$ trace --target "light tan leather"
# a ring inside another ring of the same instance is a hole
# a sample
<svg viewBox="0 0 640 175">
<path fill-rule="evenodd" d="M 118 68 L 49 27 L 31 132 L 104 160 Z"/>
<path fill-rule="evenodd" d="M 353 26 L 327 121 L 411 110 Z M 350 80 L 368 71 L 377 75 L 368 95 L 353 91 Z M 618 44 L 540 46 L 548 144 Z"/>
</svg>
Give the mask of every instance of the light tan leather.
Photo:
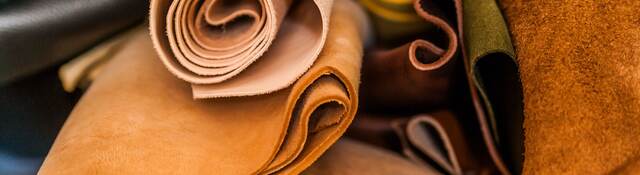
<svg viewBox="0 0 640 175">
<path fill-rule="evenodd" d="M 318 175 L 430 175 L 434 173 L 412 162 L 407 160 L 395 153 L 373 146 L 368 145 L 357 141 L 346 138 L 342 138 L 335 144 L 312 165 L 301 174 Z"/>
<path fill-rule="evenodd" d="M 207 0 L 202 2 L 193 0 L 153 0 L 151 3 L 150 28 L 155 47 L 165 65 L 174 75 L 192 84 L 193 97 L 201 98 L 259 95 L 273 92 L 288 87 L 306 71 L 313 64 L 324 45 L 329 27 L 331 10 L 333 0 L 305 0 L 293 3 L 288 0 L 262 0 L 258 1 L 248 0 Z"/>
<path fill-rule="evenodd" d="M 151 41 L 146 33 L 137 33 L 105 68 L 78 104 L 68 119 L 55 142 L 40 170 L 40 174 L 252 174 L 297 174 L 311 164 L 340 137 L 352 120 L 356 110 L 360 66 L 362 54 L 362 37 L 366 16 L 356 5 L 349 1 L 338 1 L 335 6 L 326 45 L 315 64 L 291 87 L 265 95 L 242 97 L 193 100 L 187 83 L 174 77 L 165 69 L 153 50 Z"/>
<path fill-rule="evenodd" d="M 65 91 L 70 93 L 75 91 L 78 87 L 85 88 L 92 82 L 105 64 L 104 63 L 113 57 L 113 54 L 117 52 L 122 48 L 122 44 L 126 42 L 130 38 L 132 34 L 138 30 L 143 30 L 142 26 L 138 26 L 127 31 L 97 45 L 61 66 L 58 71 L 58 76 Z"/>
</svg>

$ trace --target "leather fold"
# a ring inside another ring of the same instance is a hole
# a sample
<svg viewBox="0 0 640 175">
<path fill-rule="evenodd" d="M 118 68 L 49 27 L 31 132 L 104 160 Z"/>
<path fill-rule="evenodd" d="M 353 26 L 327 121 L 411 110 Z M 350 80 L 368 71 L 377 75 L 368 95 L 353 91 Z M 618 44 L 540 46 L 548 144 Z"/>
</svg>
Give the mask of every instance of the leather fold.
<svg viewBox="0 0 640 175">
<path fill-rule="evenodd" d="M 401 140 L 403 153 L 412 160 L 422 165 L 431 169 L 436 170 L 443 174 L 487 174 L 496 173 L 486 161 L 479 161 L 479 155 L 484 155 L 481 153 L 473 153 L 470 148 L 469 138 L 465 135 L 461 125 L 457 120 L 454 115 L 447 111 L 441 111 L 433 113 L 414 116 L 407 120 L 397 120 L 390 124 Z"/>
<path fill-rule="evenodd" d="M 454 114 L 448 111 L 438 111 L 410 116 L 395 116 L 364 114 L 359 114 L 353 125 L 347 134 L 360 140 L 390 149 L 400 153 L 416 164 L 426 169 L 429 174 L 493 174 L 498 173 L 488 155 L 484 150 L 477 148 L 472 148 L 474 145 L 482 143 L 470 138 L 463 128 L 463 126 Z"/>
<path fill-rule="evenodd" d="M 507 25 L 497 4 L 492 0 L 463 0 L 463 15 L 464 23 L 463 27 L 464 60 L 470 92 L 473 104 L 487 149 L 499 170 L 503 173 L 509 173 L 520 174 L 522 167 L 524 148 L 523 149 L 524 131 L 523 122 L 524 116 L 522 90 L 522 86 L 515 53 Z"/>
<path fill-rule="evenodd" d="M 76 106 L 56 140 L 40 170 L 40 174 L 82 174 L 86 173 L 123 174 L 297 174 L 307 168 L 327 150 L 344 132 L 353 119 L 358 103 L 358 89 L 364 37 L 368 26 L 364 12 L 352 1 L 337 1 L 332 11 L 331 27 L 326 43 L 315 64 L 290 87 L 269 94 L 241 97 L 192 100 L 190 85 L 170 74 L 153 51 L 152 42 L 144 32 L 140 32 L 128 41 L 107 65 Z"/>
<path fill-rule="evenodd" d="M 289 0 L 280 1 L 268 0 L 253 1 L 217 0 L 198 1 L 190 0 L 153 0 L 151 4 L 150 21 L 150 29 L 156 50 L 168 70 L 179 78 L 191 83 L 194 98 L 208 98 L 257 95 L 269 93 L 288 87 L 312 66 L 325 44 L 328 32 L 333 1 L 318 0 L 293 2 Z"/>
<path fill-rule="evenodd" d="M 368 87 L 363 89 L 363 106 L 368 109 L 383 109 L 404 110 L 410 107 L 440 107 L 446 103 L 450 91 L 456 63 L 454 58 L 459 50 L 459 42 L 456 34 L 458 30 L 444 17 L 440 11 L 433 11 L 434 7 L 424 8 L 422 1 L 413 1 L 412 6 L 416 17 L 422 20 L 421 24 L 427 24 L 442 32 L 443 39 L 430 38 L 423 38 L 419 35 L 410 37 L 417 34 L 410 34 L 404 37 L 414 38 L 410 42 L 394 46 L 380 46 L 369 53 L 364 61 L 363 72 L 363 87 Z M 434 33 L 432 32 L 422 31 L 422 35 Z M 456 0 L 457 6 L 461 10 L 461 3 Z M 374 7 L 373 12 L 377 13 Z"/>
<path fill-rule="evenodd" d="M 517 173 L 521 170 L 523 132 L 522 121 L 523 117 L 521 87 L 515 56 L 506 24 L 496 3 L 490 0 L 466 0 L 444 1 L 414 0 L 413 5 L 415 16 L 421 18 L 423 22 L 432 26 L 435 31 L 425 30 L 421 32 L 409 33 L 399 36 L 389 33 L 388 43 L 401 43 L 409 39 L 408 43 L 393 45 L 381 45 L 365 57 L 363 69 L 363 80 L 362 107 L 367 112 L 413 114 L 448 108 L 465 100 L 453 98 L 458 96 L 456 89 L 468 89 L 455 85 L 468 84 L 471 97 L 472 105 L 467 107 L 475 111 L 473 118 L 467 118 L 463 115 L 458 118 L 462 120 L 477 121 L 477 128 L 469 128 L 469 130 L 480 129 L 479 135 L 484 141 L 483 151 L 488 154 L 501 174 Z M 374 19 L 410 23 L 410 18 L 398 18 L 403 15 L 411 14 L 405 1 L 363 0 L 360 2 L 368 9 Z M 455 82 L 457 71 L 463 71 L 467 82 Z M 457 173 L 452 163 L 447 169 L 448 173 Z M 390 142 L 381 139 L 375 142 Z M 387 28 L 377 26 L 380 31 Z M 455 69 L 464 67 L 464 70 Z"/>
</svg>

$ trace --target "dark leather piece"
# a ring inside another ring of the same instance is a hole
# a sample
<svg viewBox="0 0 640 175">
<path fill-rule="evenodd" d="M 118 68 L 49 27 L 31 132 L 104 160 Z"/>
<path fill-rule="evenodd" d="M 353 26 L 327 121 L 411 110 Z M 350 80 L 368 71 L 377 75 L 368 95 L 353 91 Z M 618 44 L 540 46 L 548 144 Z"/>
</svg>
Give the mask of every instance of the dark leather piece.
<svg viewBox="0 0 640 175">
<path fill-rule="evenodd" d="M 0 62 L 0 85 L 4 85 L 18 78 L 31 74 L 60 62 L 73 56 L 120 30 L 140 21 L 147 15 L 148 1 L 144 0 L 47 0 L 24 0 L 20 1 L 5 1 L 0 6 Z"/>
<path fill-rule="evenodd" d="M 471 138 L 479 137 L 478 133 L 470 133 L 465 128 L 465 123 L 458 120 L 458 116 L 448 111 L 437 111 L 433 112 L 408 116 L 396 115 L 382 115 L 367 113 L 359 113 L 347 132 L 347 135 L 358 140 L 391 150 L 402 154 L 407 158 L 427 169 L 434 174 L 499 174 L 487 152 L 482 149 L 482 140 Z"/>
<path fill-rule="evenodd" d="M 57 77 L 57 65 L 34 75 L 31 75 L 0 88 L 0 151 L 10 153 L 17 156 L 36 157 L 43 157 L 48 151 L 59 130 L 75 104 L 81 95 L 79 92 L 71 94 L 65 92 L 62 88 Z"/>
</svg>

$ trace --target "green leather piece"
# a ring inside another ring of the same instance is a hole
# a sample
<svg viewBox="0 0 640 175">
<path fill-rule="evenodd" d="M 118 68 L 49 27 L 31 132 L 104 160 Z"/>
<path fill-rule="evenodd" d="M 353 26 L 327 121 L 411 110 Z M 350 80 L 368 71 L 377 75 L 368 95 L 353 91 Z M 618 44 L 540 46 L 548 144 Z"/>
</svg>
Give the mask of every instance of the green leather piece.
<svg viewBox="0 0 640 175">
<path fill-rule="evenodd" d="M 467 57 L 466 63 L 468 74 L 479 95 L 495 139 L 496 144 L 511 172 L 518 175 L 522 169 L 523 137 L 523 130 L 522 126 L 523 116 L 522 91 L 516 57 L 507 26 L 499 8 L 494 0 L 463 0 L 464 18 L 463 33 L 465 50 Z"/>
</svg>

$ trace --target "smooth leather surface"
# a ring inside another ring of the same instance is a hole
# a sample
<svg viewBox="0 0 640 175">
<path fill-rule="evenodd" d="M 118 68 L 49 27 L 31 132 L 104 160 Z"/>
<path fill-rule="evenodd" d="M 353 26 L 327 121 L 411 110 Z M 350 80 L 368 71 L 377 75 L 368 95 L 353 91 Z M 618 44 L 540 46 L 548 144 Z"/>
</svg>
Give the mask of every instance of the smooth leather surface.
<svg viewBox="0 0 640 175">
<path fill-rule="evenodd" d="M 109 36 L 143 19 L 146 13 L 148 1 L 144 0 L 93 0 L 89 1 L 83 0 L 31 0 L 27 1 L 8 1 L 0 9 L 0 53 L 0 86 L 58 64 L 62 61 L 70 58 Z"/>
<path fill-rule="evenodd" d="M 90 86 L 91 82 L 95 80 L 98 74 L 100 74 L 105 66 L 105 62 L 113 58 L 113 54 L 117 53 L 122 47 L 123 43 L 125 43 L 130 39 L 132 34 L 140 29 L 144 25 L 140 25 L 112 37 L 107 40 L 102 42 L 64 64 L 58 69 L 58 76 L 65 91 L 71 93 L 79 89 L 85 90 Z"/>
<path fill-rule="evenodd" d="M 358 103 L 357 97 L 364 30 L 367 26 L 365 13 L 350 1 L 338 1 L 334 7 L 331 23 L 331 29 L 325 46 L 316 63 L 291 87 L 269 94 L 256 96 L 199 100 L 194 100 L 188 84 L 176 78 L 165 69 L 153 50 L 148 34 L 140 32 L 114 57 L 80 101 L 69 118 L 40 170 L 39 174 L 79 174 L 92 173 L 115 174 L 170 174 L 178 172 L 188 174 L 297 174 L 309 166 L 340 137 L 352 120 Z"/>
<path fill-rule="evenodd" d="M 246 1 L 224 0 L 210 0 L 201 2 L 192 0 L 153 0 L 151 4 L 150 27 L 154 45 L 167 69 L 178 77 L 192 84 L 193 96 L 197 98 L 207 98 L 256 95 L 270 93 L 288 87 L 306 71 L 313 64 L 324 45 L 328 31 L 333 0 L 307 0 L 296 2 L 277 0 Z"/>
<path fill-rule="evenodd" d="M 317 175 L 427 175 L 432 174 L 429 170 L 414 163 L 393 152 L 357 141 L 347 138 L 342 138 L 328 150 L 313 164 L 300 174 Z"/>
</svg>

